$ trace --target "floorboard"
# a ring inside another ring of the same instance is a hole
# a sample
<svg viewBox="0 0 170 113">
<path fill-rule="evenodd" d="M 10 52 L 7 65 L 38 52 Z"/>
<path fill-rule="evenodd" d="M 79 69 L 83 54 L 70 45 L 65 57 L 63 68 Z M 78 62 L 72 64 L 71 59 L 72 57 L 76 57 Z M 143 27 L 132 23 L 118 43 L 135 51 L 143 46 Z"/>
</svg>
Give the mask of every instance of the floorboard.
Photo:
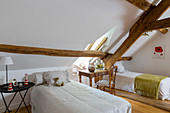
<svg viewBox="0 0 170 113">
<path fill-rule="evenodd" d="M 151 98 L 143 96 L 137 94 L 124 91 L 118 90 L 117 91 L 117 95 L 123 97 L 127 98 L 131 100 L 137 101 L 148 105 L 162 109 L 170 112 L 170 101 L 168 100 L 158 100 Z"/>
</svg>

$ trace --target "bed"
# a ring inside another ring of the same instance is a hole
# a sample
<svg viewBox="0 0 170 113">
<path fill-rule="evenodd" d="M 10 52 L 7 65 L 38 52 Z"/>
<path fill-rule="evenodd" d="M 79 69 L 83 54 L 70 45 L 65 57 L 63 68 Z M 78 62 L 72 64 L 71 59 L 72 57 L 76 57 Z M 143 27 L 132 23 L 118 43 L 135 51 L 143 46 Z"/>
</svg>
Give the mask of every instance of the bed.
<svg viewBox="0 0 170 113">
<path fill-rule="evenodd" d="M 141 73 L 133 72 L 125 70 L 125 71 L 117 73 L 116 82 L 116 88 L 119 89 L 124 90 L 126 91 L 135 93 L 134 91 L 134 87 L 135 77 L 136 77 L 145 73 Z M 170 79 L 169 77 L 164 79 L 160 82 L 159 93 L 158 98 L 162 100 L 170 100 Z"/>
<path fill-rule="evenodd" d="M 131 104 L 127 101 L 123 99 L 105 92 L 99 90 L 80 83 L 73 81 L 69 80 L 69 82 L 66 82 L 64 86 L 60 87 L 55 86 L 39 85 L 36 86 L 32 89 L 31 94 L 31 98 L 32 112 L 35 113 L 131 113 Z M 54 72 L 48 72 L 47 76 L 48 74 Z M 53 76 L 57 74 L 52 74 L 52 76 Z M 61 77 L 62 79 L 66 77 Z M 43 73 L 44 77 L 46 74 L 44 75 Z"/>
</svg>

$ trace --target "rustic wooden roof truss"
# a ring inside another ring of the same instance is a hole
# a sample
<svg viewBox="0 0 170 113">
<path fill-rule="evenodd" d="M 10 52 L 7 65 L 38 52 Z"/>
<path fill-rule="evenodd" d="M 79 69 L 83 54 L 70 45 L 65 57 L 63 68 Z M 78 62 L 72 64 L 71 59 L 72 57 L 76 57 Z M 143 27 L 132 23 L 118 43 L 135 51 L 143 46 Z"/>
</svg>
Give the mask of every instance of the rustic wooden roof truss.
<svg viewBox="0 0 170 113">
<path fill-rule="evenodd" d="M 117 61 L 127 60 L 131 60 L 131 57 L 121 57 L 135 42 L 143 33 L 149 31 L 154 30 L 158 30 L 162 32 L 163 33 L 165 33 L 169 30 L 165 28 L 167 28 L 170 27 L 170 18 L 162 19 L 163 20 L 158 20 L 161 15 L 169 8 L 170 4 L 170 0 L 162 0 L 156 7 L 145 0 L 126 0 L 129 2 L 133 4 L 143 10 L 144 10 L 143 14 L 142 14 L 137 22 L 131 27 L 129 35 L 125 41 L 122 44 L 116 51 L 114 54 L 104 53 L 106 52 L 94 51 L 85 51 L 65 50 L 53 49 L 43 48 L 31 47 L 12 45 L 0 44 L 0 51 L 3 52 L 16 53 L 25 54 L 29 54 L 46 55 L 53 56 L 72 57 L 101 57 L 104 61 L 106 65 L 105 65 L 107 70 L 108 69 Z"/>
</svg>

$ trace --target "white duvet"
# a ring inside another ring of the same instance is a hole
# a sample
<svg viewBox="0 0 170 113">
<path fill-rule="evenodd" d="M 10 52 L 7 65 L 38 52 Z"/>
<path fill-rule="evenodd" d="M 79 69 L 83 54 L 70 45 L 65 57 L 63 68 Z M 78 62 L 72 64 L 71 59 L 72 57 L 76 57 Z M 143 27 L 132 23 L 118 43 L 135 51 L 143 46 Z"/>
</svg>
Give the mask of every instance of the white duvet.
<svg viewBox="0 0 170 113">
<path fill-rule="evenodd" d="M 61 87 L 51 86 L 53 87 L 42 86 L 44 85 L 40 86 L 34 87 L 31 93 L 31 98 L 32 112 L 35 113 L 131 113 L 131 104 L 127 101 L 123 99 L 105 92 L 90 87 L 79 83 L 74 81 L 70 81 L 72 82 L 65 84 L 65 86 Z"/>
<path fill-rule="evenodd" d="M 144 74 L 145 73 L 140 73 L 134 72 L 126 71 L 122 73 L 117 73 L 116 80 L 116 88 L 119 89 L 131 92 L 134 92 L 135 94 L 134 89 L 134 85 L 135 77 L 139 76 L 140 75 Z M 159 95 L 159 99 L 166 100 L 164 99 L 170 100 L 170 78 L 166 78 L 164 79 L 160 82 Z"/>
</svg>

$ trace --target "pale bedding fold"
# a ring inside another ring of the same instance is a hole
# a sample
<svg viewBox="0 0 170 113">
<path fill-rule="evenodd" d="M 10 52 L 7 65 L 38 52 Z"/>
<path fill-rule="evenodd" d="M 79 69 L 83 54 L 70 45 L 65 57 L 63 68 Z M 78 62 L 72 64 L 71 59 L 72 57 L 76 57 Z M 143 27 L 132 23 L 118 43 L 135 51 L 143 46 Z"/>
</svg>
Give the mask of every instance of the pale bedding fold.
<svg viewBox="0 0 170 113">
<path fill-rule="evenodd" d="M 117 73 L 116 82 L 116 88 L 119 89 L 124 90 L 126 91 L 135 93 L 134 90 L 134 85 L 135 77 L 139 76 L 140 75 L 144 74 L 145 73 L 140 73 L 134 72 L 126 71 L 122 73 Z M 162 100 L 166 100 L 164 99 L 170 100 L 170 79 L 169 77 L 164 79 L 160 82 L 159 93 L 158 98 Z"/>
<path fill-rule="evenodd" d="M 110 94 L 90 87 L 79 83 L 74 81 L 71 82 L 66 84 L 65 86 L 61 87 L 52 86 L 52 87 L 43 86 L 38 86 L 33 88 L 31 95 L 32 112 L 35 113 L 131 113 L 131 104 L 125 100 L 116 96 Z"/>
</svg>

